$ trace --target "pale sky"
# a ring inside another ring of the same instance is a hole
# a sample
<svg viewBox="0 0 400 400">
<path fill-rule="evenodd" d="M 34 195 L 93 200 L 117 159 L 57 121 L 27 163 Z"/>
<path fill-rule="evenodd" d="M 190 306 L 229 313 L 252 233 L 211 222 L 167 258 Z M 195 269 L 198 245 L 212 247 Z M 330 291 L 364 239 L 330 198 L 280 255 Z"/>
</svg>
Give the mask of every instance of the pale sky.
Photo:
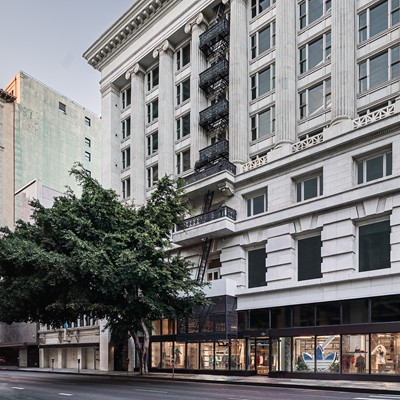
<svg viewBox="0 0 400 400">
<path fill-rule="evenodd" d="M 136 0 L 0 0 L 0 23 L 1 27 L 0 42 L 0 88 L 4 88 L 12 79 L 17 72 L 21 70 L 84 107 L 98 114 L 101 112 L 99 87 L 100 73 L 91 67 L 82 56 L 83 52 L 89 48 L 99 36 L 104 33 Z"/>
</svg>

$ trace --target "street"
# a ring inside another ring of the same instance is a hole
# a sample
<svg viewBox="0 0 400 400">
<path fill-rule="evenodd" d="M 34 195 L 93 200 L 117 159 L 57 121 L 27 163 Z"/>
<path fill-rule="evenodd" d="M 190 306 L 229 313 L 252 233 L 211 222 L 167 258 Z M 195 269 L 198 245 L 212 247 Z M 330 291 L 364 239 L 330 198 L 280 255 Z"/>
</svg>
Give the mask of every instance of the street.
<svg viewBox="0 0 400 400">
<path fill-rule="evenodd" d="M 0 400 L 50 400 L 68 398 L 79 400 L 116 400 L 123 399 L 146 400 L 168 399 L 175 400 L 201 399 L 206 400 L 249 400 L 272 399 L 298 400 L 323 399 L 330 400 L 341 399 L 364 400 L 391 400 L 400 399 L 400 395 L 381 395 L 363 394 L 317 390 L 308 389 L 282 388 L 226 384 L 198 383 L 179 381 L 167 381 L 148 378 L 129 377 L 125 378 L 121 377 L 73 375 L 68 374 L 36 373 L 13 371 L 0 371 Z"/>
</svg>

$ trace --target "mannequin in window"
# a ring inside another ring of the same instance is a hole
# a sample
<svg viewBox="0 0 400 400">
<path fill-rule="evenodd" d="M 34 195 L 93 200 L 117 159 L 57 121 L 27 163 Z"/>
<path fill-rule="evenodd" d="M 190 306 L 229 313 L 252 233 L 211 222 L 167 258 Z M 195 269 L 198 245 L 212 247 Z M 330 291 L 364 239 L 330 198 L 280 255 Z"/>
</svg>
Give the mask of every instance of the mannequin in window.
<svg viewBox="0 0 400 400">
<path fill-rule="evenodd" d="M 365 358 L 360 354 L 356 359 L 356 360 L 355 364 L 357 369 L 357 373 L 365 373 L 365 366 L 366 368 Z"/>
<path fill-rule="evenodd" d="M 386 347 L 379 343 L 371 353 L 371 355 L 376 355 L 375 362 L 375 369 L 379 372 L 383 372 L 384 369 L 386 364 L 386 354 L 387 352 Z"/>
</svg>

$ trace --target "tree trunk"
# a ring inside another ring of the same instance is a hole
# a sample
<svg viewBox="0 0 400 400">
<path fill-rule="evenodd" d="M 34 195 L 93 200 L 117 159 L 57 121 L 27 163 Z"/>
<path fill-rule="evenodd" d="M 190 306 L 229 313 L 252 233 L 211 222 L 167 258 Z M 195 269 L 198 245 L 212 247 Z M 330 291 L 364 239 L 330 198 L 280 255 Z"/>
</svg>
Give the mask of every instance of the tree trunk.
<svg viewBox="0 0 400 400">
<path fill-rule="evenodd" d="M 140 365 L 139 371 L 140 375 L 145 375 L 149 374 L 148 369 L 148 354 L 150 338 L 150 334 L 145 323 L 143 319 L 140 321 L 143 333 L 143 340 L 142 344 L 136 331 L 132 330 L 130 333 L 134 340 L 136 349 L 138 353 Z"/>
</svg>

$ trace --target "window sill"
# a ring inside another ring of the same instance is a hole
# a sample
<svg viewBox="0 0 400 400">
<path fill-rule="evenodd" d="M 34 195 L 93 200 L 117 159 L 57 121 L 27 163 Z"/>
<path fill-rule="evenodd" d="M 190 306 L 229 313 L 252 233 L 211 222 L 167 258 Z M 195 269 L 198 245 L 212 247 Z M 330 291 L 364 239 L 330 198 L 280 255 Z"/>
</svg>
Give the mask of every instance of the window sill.
<svg viewBox="0 0 400 400">
<path fill-rule="evenodd" d="M 367 46 L 376 40 L 378 40 L 383 37 L 384 37 L 390 33 L 394 32 L 398 30 L 400 26 L 400 23 L 397 23 L 391 27 L 373 36 L 362 42 L 357 44 L 357 50 L 361 50 L 364 46 Z M 381 52 L 381 49 L 378 51 Z M 370 57 L 370 56 L 371 55 L 367 56 Z"/>
<path fill-rule="evenodd" d="M 175 140 L 175 144 L 178 144 L 188 139 L 190 139 L 190 133 L 188 133 L 188 134 L 180 138 Z"/>
<path fill-rule="evenodd" d="M 312 28 L 331 16 L 331 10 L 330 10 L 324 14 L 316 20 L 312 22 L 303 28 L 299 29 L 298 32 L 298 36 L 299 36 L 308 30 Z M 318 35 L 320 34 L 319 32 Z"/>
<path fill-rule="evenodd" d="M 190 98 L 176 105 L 175 108 L 176 111 L 188 104 L 189 104 L 191 99 Z"/>
<path fill-rule="evenodd" d="M 393 84 L 393 83 L 400 82 L 400 77 L 396 77 L 392 79 L 384 82 L 378 85 L 364 91 L 358 94 L 357 95 L 357 99 L 360 99 L 365 96 L 380 90 L 380 89 L 384 88 Z"/>
<path fill-rule="evenodd" d="M 330 65 L 331 63 L 331 59 L 330 59 L 323 61 L 314 67 L 299 75 L 298 75 L 297 79 L 300 80 Z M 307 87 L 314 85 L 315 82 L 312 82 L 312 83 L 305 86 L 304 87 L 304 88 L 299 85 L 299 90 L 302 90 Z M 331 75 L 327 74 L 321 79 L 323 80 L 329 77 Z"/>
<path fill-rule="evenodd" d="M 260 13 L 259 13 L 255 16 L 250 19 L 250 24 L 254 23 L 256 21 L 261 18 L 265 15 L 272 11 L 275 7 L 276 9 L 276 3 L 275 3 L 271 5 L 271 6 L 264 10 Z M 272 21 L 268 21 L 269 24 Z M 275 17 L 275 16 L 276 15 L 272 16 Z M 272 17 L 271 18 L 272 20 Z"/>
<path fill-rule="evenodd" d="M 274 88 L 269 91 L 270 92 L 265 93 L 260 96 L 257 97 L 249 102 L 249 106 L 252 106 L 265 99 L 275 94 L 275 88 Z M 274 101 L 272 101 L 271 100 L 270 105 L 266 106 L 269 107 L 274 104 Z"/>
<path fill-rule="evenodd" d="M 249 63 L 250 65 L 258 61 L 267 55 L 275 51 L 276 46 L 272 46 L 274 47 L 271 47 L 262 53 L 258 55 L 254 58 L 249 61 Z"/>
<path fill-rule="evenodd" d="M 324 108 L 324 109 L 320 111 L 298 120 L 298 124 L 302 124 L 307 122 L 315 118 L 325 114 L 331 111 L 331 110 L 330 106 L 329 108 Z"/>
</svg>

